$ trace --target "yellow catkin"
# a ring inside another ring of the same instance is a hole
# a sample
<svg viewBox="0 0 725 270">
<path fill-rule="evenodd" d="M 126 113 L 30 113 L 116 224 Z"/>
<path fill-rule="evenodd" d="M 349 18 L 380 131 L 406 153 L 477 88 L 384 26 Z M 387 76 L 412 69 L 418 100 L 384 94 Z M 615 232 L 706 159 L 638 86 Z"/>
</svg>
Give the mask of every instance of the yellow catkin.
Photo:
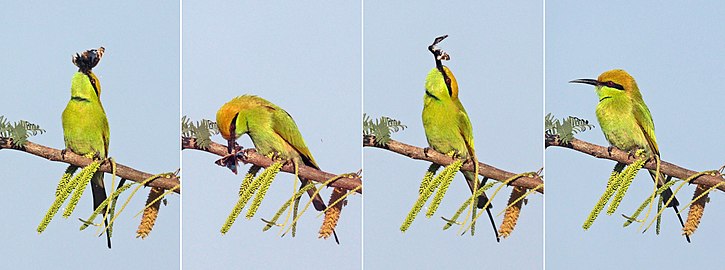
<svg viewBox="0 0 725 270">
<path fill-rule="evenodd" d="M 428 187 L 433 179 L 434 176 L 437 171 L 440 167 L 440 165 L 434 163 L 430 165 L 428 170 L 425 174 L 419 188 L 419 194 L 422 194 Z"/>
<path fill-rule="evenodd" d="M 658 215 L 656 218 L 656 234 L 659 235 L 661 230 L 661 215 Z M 661 196 L 659 196 L 658 205 L 657 211 L 660 212 L 662 207 L 663 207 L 663 197 Z"/>
<path fill-rule="evenodd" d="M 459 170 L 463 163 L 463 160 L 457 160 L 448 166 L 442 173 L 446 173 L 445 174 L 440 182 L 438 190 L 430 204 L 428 211 L 426 213 L 426 217 L 430 218 L 436 212 L 452 181 L 455 176 L 456 172 Z"/>
<path fill-rule="evenodd" d="M 81 197 L 84 192 L 86 187 L 93 177 L 100 165 L 100 161 L 94 161 L 83 169 L 79 174 L 81 177 L 77 183 L 77 185 L 63 214 L 63 217 L 66 218 L 70 216 L 74 210 Z"/>
<path fill-rule="evenodd" d="M 73 175 L 79 167 L 73 165 L 69 165 L 66 170 L 64 174 L 61 178 L 56 189 L 56 197 L 60 196 L 63 190 L 70 181 Z"/>
<path fill-rule="evenodd" d="M 113 193 L 97 207 L 91 215 L 87 220 L 89 222 L 85 222 L 81 225 L 80 230 L 84 230 L 86 228 L 90 225 L 89 223 L 93 222 L 98 215 L 102 213 L 99 212 L 105 211 L 105 207 L 108 205 L 109 201 L 115 201 L 121 193 L 127 190 L 132 186 L 133 186 L 133 183 L 128 183 L 118 189 Z"/>
<path fill-rule="evenodd" d="M 260 176 L 264 176 L 264 178 L 259 180 L 260 182 L 259 187 L 255 197 L 246 215 L 246 219 L 251 219 L 255 215 L 257 210 L 261 204 L 270 186 L 276 175 L 280 170 L 282 166 L 282 162 L 275 162 L 265 170 L 265 172 Z"/>
<path fill-rule="evenodd" d="M 621 172 L 625 165 L 621 163 L 617 163 L 609 178 L 605 191 L 600 198 L 593 209 L 590 213 L 582 227 L 585 231 L 591 227 L 601 211 L 604 207 L 609 201 L 619 187 L 620 179 L 623 172 Z"/>
<path fill-rule="evenodd" d="M 247 203 L 262 184 L 266 177 L 273 171 L 268 168 L 260 175 L 255 179 L 239 198 L 237 202 L 220 230 L 222 234 L 227 233 Z M 274 166 L 280 162 L 275 162 L 270 167 Z"/>
<path fill-rule="evenodd" d="M 435 189 L 439 186 L 442 180 L 445 176 L 448 168 L 446 168 L 436 177 L 432 180 L 426 189 L 421 193 L 419 195 L 415 203 L 409 212 L 406 218 L 400 228 L 401 231 L 404 232 L 408 229 L 418 214 L 422 209 L 425 203 L 430 197 L 433 193 Z"/>
<path fill-rule="evenodd" d="M 690 206 L 690 211 L 689 209 L 687 220 L 683 229 L 683 234 L 689 236 L 695 232 L 699 225 L 701 221 L 703 215 L 706 202 L 709 196 L 706 194 L 700 197 L 707 189 L 707 188 L 701 185 L 697 185 L 693 198 L 694 202 Z"/>
<path fill-rule="evenodd" d="M 520 215 L 521 208 L 523 204 L 524 200 L 515 201 L 526 194 L 526 188 L 515 187 L 512 191 L 509 199 L 507 204 L 510 205 L 506 210 L 502 223 L 499 230 L 500 235 L 506 238 L 513 232 L 517 222 Z"/>
<path fill-rule="evenodd" d="M 239 192 L 239 196 L 242 196 L 244 192 L 248 189 L 252 182 L 252 181 L 261 168 L 262 167 L 254 165 L 252 166 L 251 166 L 242 182 L 240 186 Z"/>
<path fill-rule="evenodd" d="M 467 209 L 470 204 L 472 199 L 475 198 L 487 190 L 494 186 L 497 182 L 493 181 L 492 181 L 481 187 L 480 186 L 479 190 L 465 201 L 454 214 L 452 218 L 449 220 L 443 219 L 447 221 L 443 228 L 443 230 L 447 230 L 448 229 L 454 224 L 458 224 L 460 225 L 457 220 L 464 210 Z"/>
<path fill-rule="evenodd" d="M 157 199 L 165 192 L 162 188 L 153 187 L 149 192 L 146 203 L 147 207 L 143 210 L 143 214 L 139 225 L 136 234 L 136 238 L 140 238 L 145 239 L 149 234 L 153 228 L 158 215 L 160 209 L 161 199 Z"/>
<path fill-rule="evenodd" d="M 643 166 L 647 158 L 640 157 L 625 169 L 621 174 L 619 184 L 616 195 L 614 197 L 607 211 L 607 214 L 610 215 L 614 213 L 618 207 L 638 172 Z"/>
<path fill-rule="evenodd" d="M 329 200 L 328 205 L 330 205 L 326 211 L 325 209 L 325 214 L 323 222 L 318 234 L 318 238 L 322 238 L 326 239 L 330 237 L 337 225 L 345 200 L 340 201 L 333 205 L 331 205 L 337 201 L 346 193 L 344 189 L 340 188 L 334 188 L 331 195 Z"/>
<path fill-rule="evenodd" d="M 640 214 L 644 209 L 647 205 L 649 205 L 653 196 L 648 196 L 633 214 L 628 218 L 627 219 L 623 225 L 623 227 L 627 227 L 628 226 L 632 223 L 636 221 Z M 657 189 L 654 193 L 655 196 L 658 196 L 660 201 L 663 199 L 660 195 L 663 191 L 669 188 L 674 185 L 677 181 L 668 181 L 661 187 Z"/>
</svg>

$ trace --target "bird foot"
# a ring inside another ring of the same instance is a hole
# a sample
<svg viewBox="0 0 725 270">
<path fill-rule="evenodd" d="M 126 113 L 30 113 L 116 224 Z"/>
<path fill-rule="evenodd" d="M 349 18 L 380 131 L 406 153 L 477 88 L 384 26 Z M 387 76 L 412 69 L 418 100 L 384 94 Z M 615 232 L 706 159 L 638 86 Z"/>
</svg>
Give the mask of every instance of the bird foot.
<svg viewBox="0 0 725 270">
<path fill-rule="evenodd" d="M 611 145 L 607 147 L 607 151 L 609 156 L 611 157 L 612 153 L 612 151 L 614 148 L 615 147 Z"/>
</svg>

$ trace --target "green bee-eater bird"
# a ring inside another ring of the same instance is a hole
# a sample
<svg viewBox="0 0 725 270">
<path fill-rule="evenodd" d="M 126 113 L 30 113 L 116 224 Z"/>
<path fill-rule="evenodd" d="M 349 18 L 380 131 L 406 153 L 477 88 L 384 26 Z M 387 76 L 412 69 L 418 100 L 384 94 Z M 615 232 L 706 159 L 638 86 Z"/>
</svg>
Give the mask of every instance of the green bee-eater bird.
<svg viewBox="0 0 725 270">
<path fill-rule="evenodd" d="M 422 113 L 422 121 L 429 146 L 433 149 L 444 154 L 455 153 L 455 157 L 466 160 L 470 158 L 477 165 L 478 161 L 475 153 L 472 126 L 468 116 L 458 96 L 458 84 L 450 69 L 442 64 L 442 60 L 449 60 L 449 56 L 436 45 L 448 36 L 446 35 L 437 38 L 429 48 L 435 59 L 437 65 L 427 75 L 425 84 L 424 107 Z M 476 173 L 461 170 L 472 192 L 475 192 L 477 177 Z M 490 203 L 486 210 L 493 226 L 497 241 L 499 241 L 499 236 L 491 212 L 492 205 Z M 489 200 L 484 192 L 478 199 L 477 207 L 482 208 Z M 477 187 L 484 185 L 486 181 L 482 181 Z"/>
<path fill-rule="evenodd" d="M 623 70 L 615 69 L 603 73 L 596 79 L 578 79 L 569 82 L 595 85 L 599 101 L 596 110 L 597 119 L 606 138 L 610 145 L 625 151 L 633 152 L 637 150 L 644 150 L 645 154 L 651 157 L 660 156 L 655 134 L 655 129 L 651 114 L 643 99 L 639 89 L 633 77 Z M 677 208 L 680 202 L 675 197 L 667 207 L 672 207 L 676 213 L 683 228 L 684 224 Z M 658 187 L 664 184 L 665 177 L 662 173 L 657 182 L 656 171 L 649 170 L 650 175 Z M 661 193 L 665 202 L 673 196 L 673 190 L 669 189 Z M 685 238 L 690 242 L 689 235 Z"/>
<path fill-rule="evenodd" d="M 62 114 L 62 123 L 66 150 L 70 150 L 78 155 L 91 156 L 95 159 L 107 159 L 110 132 L 107 118 L 100 100 L 101 88 L 98 78 L 91 70 L 99 63 L 105 49 L 101 47 L 97 50 L 93 49 L 74 56 L 72 62 L 80 69 L 73 76 L 71 84 L 71 98 Z M 93 197 L 94 210 L 107 198 L 103 182 L 104 172 L 96 172 L 90 181 Z M 106 232 L 108 248 L 112 247 L 108 228 Z M 107 218 L 104 223 L 108 225 Z"/>
<path fill-rule="evenodd" d="M 217 124 L 222 137 L 228 141 L 228 154 L 236 155 L 236 140 L 244 134 L 248 134 L 258 152 L 263 155 L 275 155 L 279 158 L 291 161 L 318 169 L 320 169 L 306 145 L 293 119 L 286 111 L 274 104 L 260 97 L 249 95 L 244 95 L 233 98 L 219 109 L 216 115 Z M 313 200 L 314 207 L 319 211 L 323 211 L 326 207 L 324 202 L 318 193 Z M 236 173 L 236 157 L 226 159 L 226 166 Z M 301 178 L 303 188 L 308 183 L 307 179 Z M 310 189 L 307 193 L 311 196 L 315 193 L 315 189 Z"/>
</svg>

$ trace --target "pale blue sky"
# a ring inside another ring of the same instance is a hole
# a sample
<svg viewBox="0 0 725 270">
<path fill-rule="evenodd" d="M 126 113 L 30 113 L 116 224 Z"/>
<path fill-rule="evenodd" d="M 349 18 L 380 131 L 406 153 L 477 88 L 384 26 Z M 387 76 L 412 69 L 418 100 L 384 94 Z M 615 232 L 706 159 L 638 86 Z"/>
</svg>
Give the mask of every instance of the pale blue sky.
<svg viewBox="0 0 725 270">
<path fill-rule="evenodd" d="M 539 194 L 531 195 L 512 237 L 496 243 L 485 219 L 474 237 L 441 230 L 441 215 L 449 216 L 469 192 L 460 175 L 455 179 L 434 219 L 419 216 L 406 234 L 397 230 L 416 198 L 421 177 L 429 164 L 377 149 L 360 149 L 362 111 L 374 117 L 386 115 L 400 120 L 409 127 L 392 138 L 421 147 L 427 145 L 420 118 L 425 76 L 435 63 L 426 48 L 438 35 L 451 35 L 440 46 L 452 56 L 447 64 L 457 77 L 462 101 L 472 121 L 479 160 L 513 172 L 535 171 L 544 165 L 542 134 L 544 113 L 551 112 L 560 117 L 572 115 L 588 119 L 597 126 L 594 110 L 597 100 L 592 86 L 567 84 L 576 78 L 595 78 L 603 71 L 622 67 L 635 77 L 654 118 L 662 159 L 696 170 L 716 169 L 725 163 L 721 132 L 725 127 L 720 78 L 724 72 L 722 14 L 725 4 L 701 1 L 678 4 L 619 1 L 603 3 L 551 0 L 545 2 L 521 1 L 443 4 L 432 1 L 409 4 L 380 1 L 284 4 L 186 1 L 183 10 L 183 62 L 179 44 L 179 2 L 102 4 L 98 2 L 12 3 L 0 9 L 0 31 L 5 37 L 0 46 L 0 79 L 5 84 L 0 113 L 13 121 L 28 120 L 48 130 L 31 141 L 57 148 L 64 148 L 60 115 L 69 98 L 70 78 L 76 70 L 69 59 L 77 52 L 104 45 L 107 53 L 95 71 L 103 87 L 103 101 L 111 129 L 110 155 L 120 162 L 151 173 L 173 171 L 179 167 L 179 63 L 184 64 L 182 114 L 196 120 L 213 119 L 219 106 L 240 94 L 257 94 L 286 109 L 294 118 L 320 167 L 332 173 L 354 172 L 364 167 L 365 197 L 353 196 L 343 211 L 338 230 L 342 245 L 316 238 L 321 219 L 311 210 L 301 219 L 297 237 L 278 238 L 276 231 L 262 232 L 261 217 L 269 218 L 291 191 L 293 177 L 280 173 L 254 220 L 239 219 L 225 237 L 218 232 L 237 198 L 236 191 L 242 178 L 213 163 L 218 157 L 198 151 L 184 151 L 183 247 L 180 252 L 180 196 L 170 196 L 149 239 L 134 239 L 139 218 L 130 217 L 143 205 L 146 192 L 142 192 L 115 223 L 113 251 L 90 230 L 79 232 L 77 218 L 90 215 L 91 195 L 85 194 L 71 219 L 56 218 L 41 236 L 34 231 L 53 199 L 56 183 L 66 166 L 8 149 L 0 152 L 0 171 L 7 184 L 0 192 L 0 211 L 6 214 L 0 228 L 5 265 L 12 268 L 136 268 L 179 269 L 181 251 L 185 269 L 266 268 L 361 269 L 419 268 L 426 269 L 477 267 L 497 269 L 542 269 L 545 248 L 547 269 L 684 268 L 710 269 L 720 243 L 716 236 L 724 218 L 722 193 L 714 192 L 692 244 L 686 243 L 671 209 L 664 213 L 662 235 L 641 234 L 634 228 L 623 228 L 620 213 L 631 213 L 652 188 L 651 180 L 643 173 L 635 181 L 615 216 L 602 215 L 587 233 L 580 226 L 602 192 L 614 163 L 560 148 L 546 149 L 547 204 Z M 598 126 L 577 138 L 607 145 Z M 504 207 L 510 188 L 493 200 L 497 214 Z M 690 200 L 694 186 L 677 195 L 683 205 Z M 546 64 L 544 68 L 544 13 L 546 17 Z M 251 148 L 251 141 L 246 137 L 238 143 Z"/>
<path fill-rule="evenodd" d="M 216 5 L 190 1 L 184 3 L 183 26 L 183 84 L 184 90 L 183 113 L 195 120 L 215 118 L 217 109 L 233 97 L 244 94 L 259 95 L 285 109 L 295 120 L 307 145 L 322 169 L 334 173 L 356 172 L 361 168 L 361 24 L 360 1 L 321 3 L 244 3 L 232 1 Z M 320 269 L 359 269 L 361 260 L 362 196 L 352 196 L 343 211 L 337 230 L 342 245 L 336 245 L 333 239 L 325 240 L 317 239 L 317 233 L 322 220 L 314 211 L 307 211 L 299 223 L 296 237 L 279 238 L 277 229 L 261 232 L 264 225 L 260 218 L 270 219 L 292 191 L 294 176 L 280 172 L 256 215 L 251 221 L 241 216 L 225 236 L 218 232 L 237 200 L 239 185 L 249 166 L 240 167 L 240 175 L 234 175 L 227 169 L 213 164 L 218 156 L 198 151 L 184 150 L 183 155 L 185 185 L 183 215 L 183 264 L 185 269 L 228 269 L 232 268 L 271 269 L 313 268 Z M 246 136 L 237 142 L 244 147 L 252 147 L 251 140 Z M 326 201 L 331 190 L 322 191 Z M 217 135 L 214 140 L 224 144 L 222 137 Z"/>
<path fill-rule="evenodd" d="M 21 2 L 6 3 L 0 11 L 0 31 L 3 35 L 0 52 L 4 64 L 0 66 L 0 80 L 4 84 L 0 101 L 0 114 L 14 121 L 22 119 L 39 125 L 48 132 L 30 140 L 54 148 L 64 148 L 60 116 L 70 97 L 70 79 L 77 69 L 71 62 L 71 54 L 104 45 L 106 53 L 95 71 L 102 85 L 102 101 L 108 117 L 111 133 L 109 153 L 116 161 L 150 173 L 170 172 L 179 168 L 178 140 L 179 124 L 179 2 L 173 1 L 148 3 L 139 1 L 110 4 L 82 1 L 46 2 L 41 3 Z M 1 249 L 4 267 L 14 269 L 77 269 L 92 268 L 115 269 L 179 269 L 179 195 L 168 196 L 168 206 L 162 206 L 155 228 L 146 240 L 136 239 L 135 233 L 140 217 L 132 217 L 145 203 L 147 188 L 139 192 L 115 223 L 112 250 L 106 249 L 105 236 L 97 238 L 93 227 L 79 233 L 79 217 L 86 218 L 91 214 L 92 197 L 90 191 L 86 191 L 71 218 L 65 220 L 58 215 L 43 234 L 38 235 L 35 229 L 54 199 L 55 188 L 67 164 L 47 161 L 18 151 L 2 150 L 0 154 L 0 170 L 5 185 L 0 191 L 0 210 L 4 216 L 0 226 Z M 106 181 L 110 187 L 110 175 L 106 175 Z"/>
<path fill-rule="evenodd" d="M 613 68 L 623 68 L 633 75 L 653 116 L 659 146 L 663 159 L 694 170 L 714 170 L 725 164 L 722 133 L 725 127 L 721 77 L 725 70 L 724 52 L 725 31 L 722 27 L 722 12 L 725 8 L 723 2 L 693 1 L 674 4 L 651 1 L 640 2 L 622 1 L 592 2 L 549 0 L 546 4 L 546 111 L 561 117 L 572 115 L 591 120 L 598 128 L 576 136 L 581 139 L 602 145 L 608 145 L 596 122 L 594 111 L 597 101 L 594 87 L 566 83 L 572 79 L 597 77 L 600 73 Z M 573 151 L 555 148 L 546 150 L 547 182 L 546 221 L 546 269 L 677 269 L 715 269 L 712 259 L 720 255 L 721 238 L 717 237 L 725 219 L 725 202 L 720 192 L 713 193 L 699 229 L 692 238 L 693 244 L 687 244 L 672 210 L 664 211 L 662 231 L 659 237 L 650 231 L 643 235 L 631 226 L 623 229 L 621 213 L 631 214 L 652 189 L 652 180 L 642 171 L 632 185 L 615 215 L 601 215 L 589 231 L 583 231 L 581 225 L 603 191 L 615 162 L 595 158 Z M 690 186 L 677 195 L 682 205 L 690 201 L 694 187 Z"/>
<path fill-rule="evenodd" d="M 513 172 L 535 171 L 543 166 L 543 144 L 541 139 L 543 103 L 543 4 L 527 1 L 447 3 L 432 1 L 418 2 L 414 5 L 381 1 L 366 1 L 364 31 L 364 112 L 375 117 L 385 115 L 402 121 L 409 128 L 393 135 L 394 139 L 418 146 L 427 146 L 421 120 L 425 76 L 436 64 L 426 47 L 438 36 L 445 34 L 450 36 L 439 45 L 450 54 L 451 60 L 445 63 L 455 73 L 460 89 L 459 96 L 471 119 L 479 160 Z M 412 160 L 398 154 L 378 149 L 365 148 L 364 166 L 366 174 L 366 190 L 364 220 L 364 266 L 368 269 L 456 269 L 473 268 L 496 269 L 541 269 L 543 264 L 543 196 L 536 194 L 531 196 L 511 237 L 497 244 L 486 217 L 478 223 L 476 236 L 459 236 L 454 229 L 442 231 L 443 222 L 439 216 L 450 217 L 470 193 L 461 175 L 457 175 L 434 218 L 426 219 L 422 213 L 405 234 L 398 230 L 417 197 L 420 181 L 430 163 Z M 511 189 L 507 188 L 493 200 L 495 214 L 502 211 Z M 502 216 L 495 218 L 500 226 Z"/>
</svg>

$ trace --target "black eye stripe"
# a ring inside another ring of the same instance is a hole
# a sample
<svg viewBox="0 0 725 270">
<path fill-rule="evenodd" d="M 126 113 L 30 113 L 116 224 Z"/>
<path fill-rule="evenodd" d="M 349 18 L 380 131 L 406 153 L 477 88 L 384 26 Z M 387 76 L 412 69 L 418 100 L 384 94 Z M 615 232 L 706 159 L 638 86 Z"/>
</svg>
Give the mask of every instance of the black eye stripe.
<svg viewBox="0 0 725 270">
<path fill-rule="evenodd" d="M 613 88 L 620 90 L 624 90 L 624 87 L 622 85 L 615 83 L 612 81 L 606 81 L 599 84 L 601 85 Z"/>
<path fill-rule="evenodd" d="M 97 88 L 95 79 L 89 74 L 87 72 L 86 75 L 89 79 L 92 86 L 98 98 L 99 97 L 100 99 L 100 94 L 98 89 Z"/>
</svg>

